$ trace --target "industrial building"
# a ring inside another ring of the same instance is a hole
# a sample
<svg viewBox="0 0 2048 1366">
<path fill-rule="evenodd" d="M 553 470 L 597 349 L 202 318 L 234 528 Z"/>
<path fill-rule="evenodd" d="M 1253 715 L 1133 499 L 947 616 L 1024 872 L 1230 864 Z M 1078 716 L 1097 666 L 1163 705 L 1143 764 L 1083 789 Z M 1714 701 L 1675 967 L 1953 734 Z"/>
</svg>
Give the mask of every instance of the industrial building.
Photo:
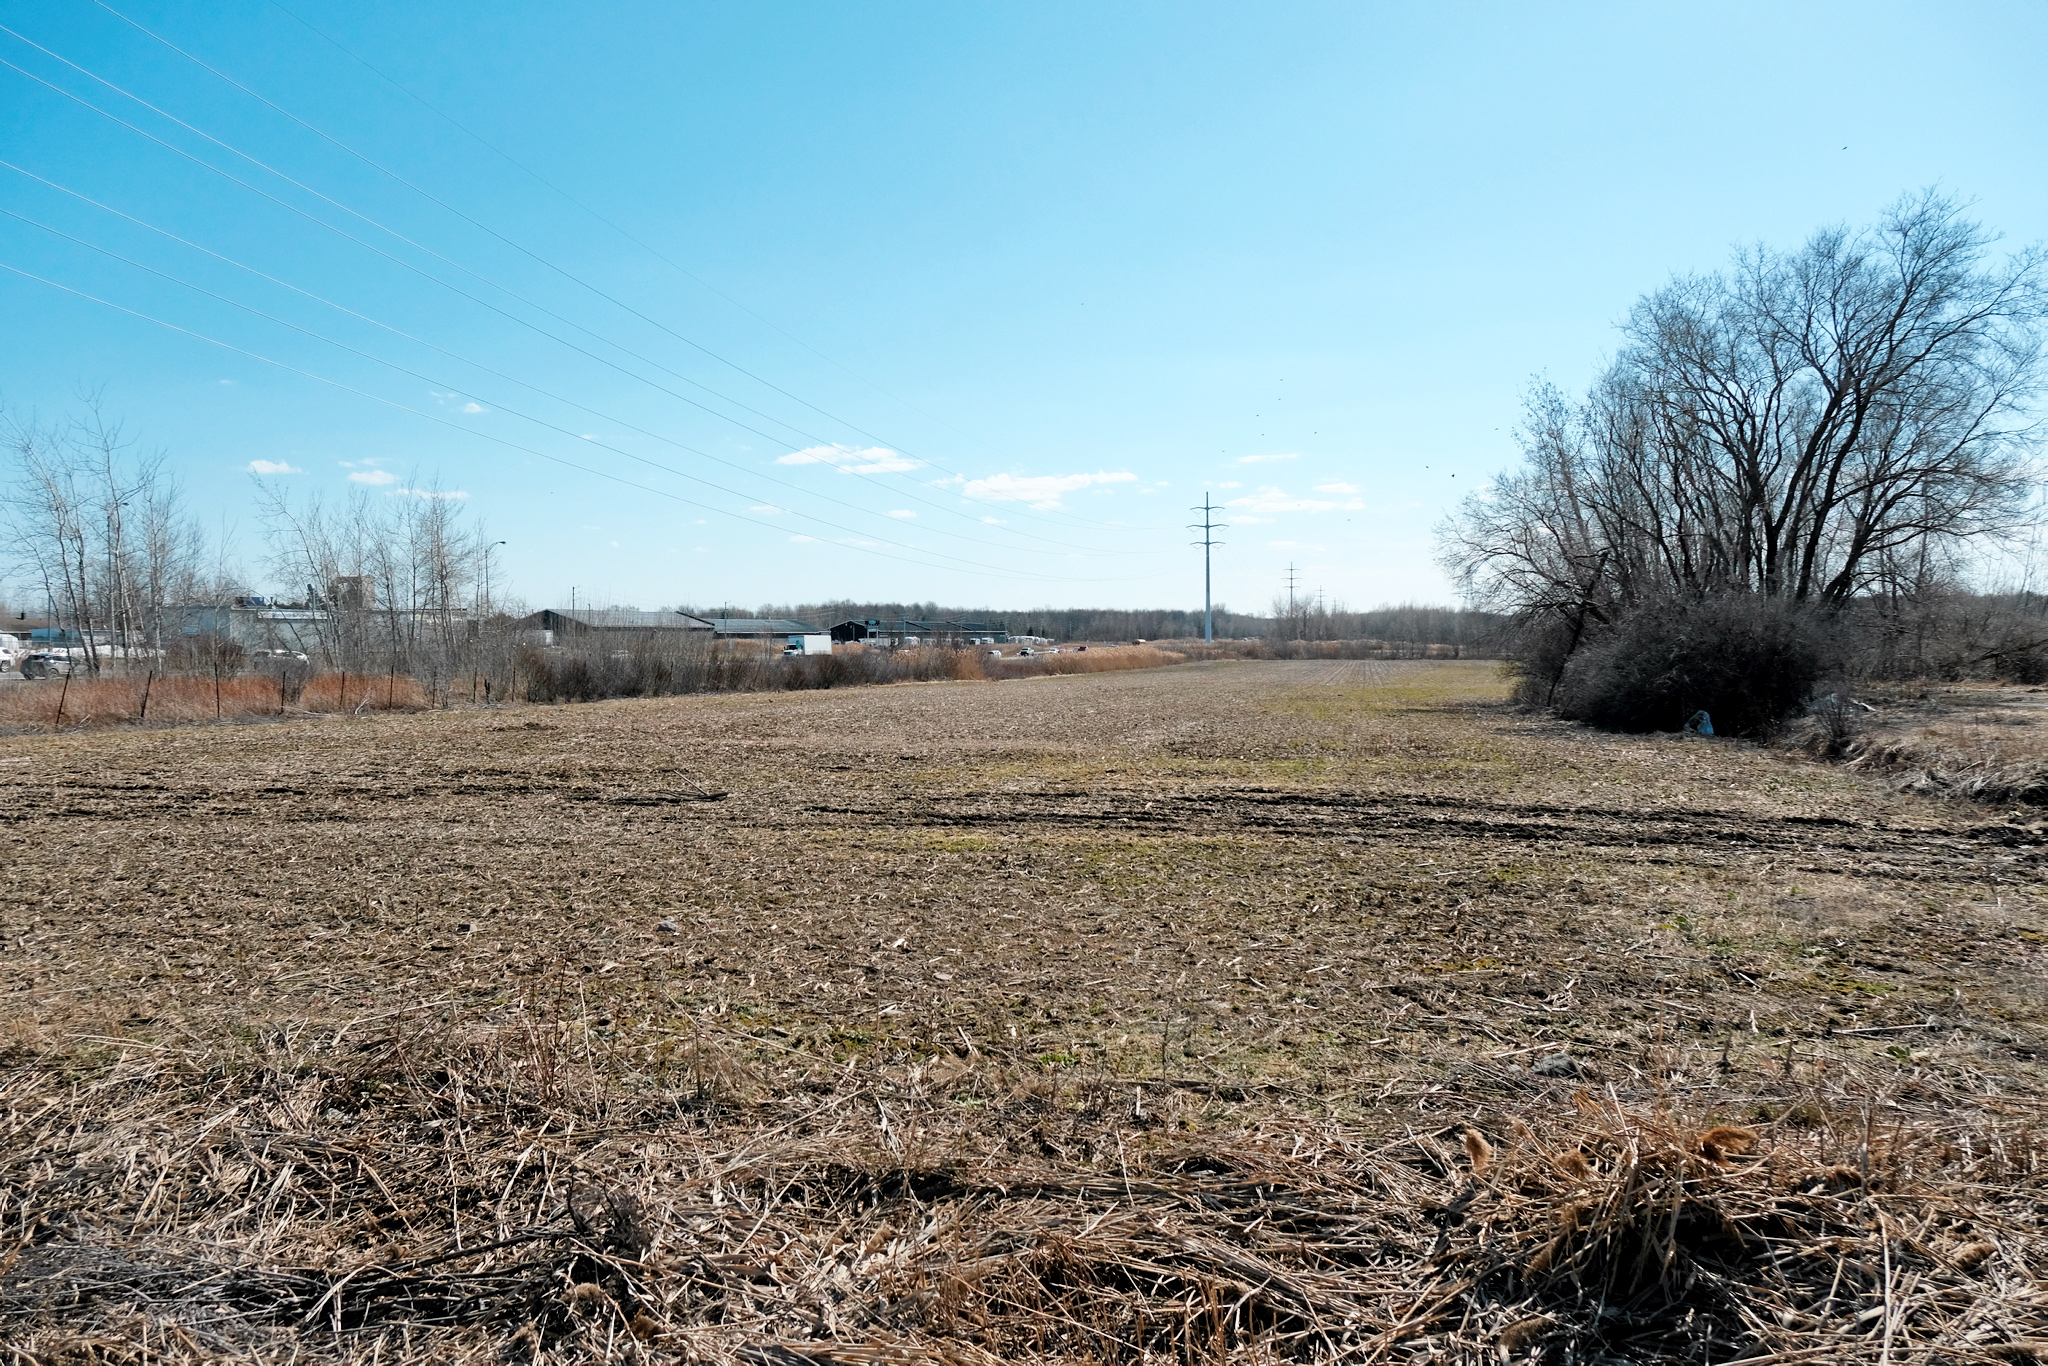
<svg viewBox="0 0 2048 1366">
<path fill-rule="evenodd" d="M 334 615 L 326 608 L 276 604 L 261 596 L 245 596 L 220 604 L 185 605 L 169 609 L 168 616 L 175 632 L 187 637 L 211 636 L 248 649 L 285 649 L 309 653 L 321 650 L 326 644 L 325 634 Z"/>
<path fill-rule="evenodd" d="M 674 610 L 656 610 L 576 608 L 572 609 L 543 609 L 519 620 L 518 625 L 523 630 L 551 632 L 556 638 L 569 638 L 596 633 L 709 633 L 712 629 L 710 621 Z"/>
<path fill-rule="evenodd" d="M 675 610 L 603 609 L 544 609 L 520 620 L 519 627 L 539 635 L 539 644 L 559 644 L 588 635 L 691 636 L 713 640 L 757 640 L 815 653 L 829 648 L 829 638 L 815 626 L 795 620 L 700 616 Z"/>
<path fill-rule="evenodd" d="M 884 646 L 907 645 L 934 645 L 1003 644 L 1012 641 L 1006 625 L 952 620 L 890 620 L 869 619 L 861 621 L 849 620 L 832 626 L 828 632 L 835 643 L 860 642 Z"/>
</svg>

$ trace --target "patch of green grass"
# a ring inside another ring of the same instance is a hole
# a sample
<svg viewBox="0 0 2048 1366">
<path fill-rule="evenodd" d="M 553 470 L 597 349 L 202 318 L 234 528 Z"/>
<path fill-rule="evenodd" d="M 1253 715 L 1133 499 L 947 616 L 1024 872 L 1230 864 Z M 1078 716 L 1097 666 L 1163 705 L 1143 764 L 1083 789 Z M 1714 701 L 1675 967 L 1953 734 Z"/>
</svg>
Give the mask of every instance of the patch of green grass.
<svg viewBox="0 0 2048 1366">
<path fill-rule="evenodd" d="M 1437 964 L 1417 964 L 1414 970 L 1426 974 L 1435 975 L 1498 969 L 1505 965 L 1499 958 L 1486 957 L 1466 960 L 1452 960 Z"/>
<path fill-rule="evenodd" d="M 1899 990 L 1895 985 L 1858 979 L 1842 974 L 1835 974 L 1822 971 L 1812 974 L 1812 981 L 1830 991 L 1850 995 L 1882 996 Z"/>
</svg>

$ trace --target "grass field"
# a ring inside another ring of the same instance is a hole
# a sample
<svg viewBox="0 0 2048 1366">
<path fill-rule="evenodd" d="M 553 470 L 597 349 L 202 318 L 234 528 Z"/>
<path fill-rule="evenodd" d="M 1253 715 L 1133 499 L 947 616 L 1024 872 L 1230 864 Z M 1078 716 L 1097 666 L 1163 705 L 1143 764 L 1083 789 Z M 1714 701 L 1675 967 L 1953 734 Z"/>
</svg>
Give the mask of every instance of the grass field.
<svg viewBox="0 0 2048 1366">
<path fill-rule="evenodd" d="M 2040 812 L 1946 802 L 1745 742 L 1598 735 L 1511 711 L 1490 663 L 1223 661 L 1141 672 L 42 736 L 0 740 L 9 856 L 0 963 L 0 1361 L 1265 1361 L 2027 1361 L 2048 1356 L 2042 1089 L 2048 931 Z"/>
</svg>

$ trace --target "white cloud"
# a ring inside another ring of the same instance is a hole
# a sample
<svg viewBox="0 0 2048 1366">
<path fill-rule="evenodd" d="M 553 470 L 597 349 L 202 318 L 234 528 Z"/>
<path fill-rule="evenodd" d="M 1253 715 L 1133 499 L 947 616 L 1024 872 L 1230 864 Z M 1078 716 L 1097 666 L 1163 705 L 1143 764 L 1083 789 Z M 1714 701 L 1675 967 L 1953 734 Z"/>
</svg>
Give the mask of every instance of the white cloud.
<svg viewBox="0 0 2048 1366">
<path fill-rule="evenodd" d="M 1348 495 L 1357 495 L 1363 491 L 1357 487 L 1347 482 L 1334 482 L 1314 486 L 1316 491 L 1330 493 Z"/>
<path fill-rule="evenodd" d="M 259 475 L 297 474 L 304 471 L 283 461 L 272 461 L 258 458 L 250 461 L 247 467 L 248 472 Z"/>
<path fill-rule="evenodd" d="M 1265 517 L 1242 514 L 1236 514 L 1233 525 L 1257 525 L 1272 524 L 1276 519 L 1269 517 Z"/>
<path fill-rule="evenodd" d="M 426 499 L 465 500 L 471 496 L 467 491 L 455 490 L 436 490 L 399 487 L 388 490 L 387 496 L 405 496 Z"/>
<path fill-rule="evenodd" d="M 1136 476 L 1128 472 L 1099 472 L 1067 475 L 1022 476 L 1003 474 L 967 481 L 961 490 L 964 497 L 981 501 L 1023 502 L 1038 510 L 1053 510 L 1061 508 L 1060 495 L 1099 485 L 1136 481 Z"/>
<path fill-rule="evenodd" d="M 826 464 L 847 473 L 864 474 L 898 473 L 918 468 L 921 462 L 884 447 L 853 448 L 838 443 L 812 447 L 780 456 L 775 463 L 783 465 Z"/>
<path fill-rule="evenodd" d="M 443 406 L 451 406 L 466 414 L 478 414 L 489 411 L 479 403 L 466 399 L 461 393 L 452 392 L 429 391 L 433 398 Z"/>
<path fill-rule="evenodd" d="M 914 510 L 902 509 L 896 509 L 888 512 L 886 515 L 892 518 L 901 519 L 914 519 L 918 516 Z"/>
<path fill-rule="evenodd" d="M 1231 480 L 1221 482 L 1218 487 L 1225 490 L 1242 488 L 1245 485 L 1240 481 Z"/>
<path fill-rule="evenodd" d="M 781 515 L 785 510 L 773 504 L 750 505 L 749 511 L 766 515 Z"/>
<path fill-rule="evenodd" d="M 1237 458 L 1234 463 L 1245 465 L 1297 459 L 1299 453 L 1271 453 L 1249 455 Z"/>
<path fill-rule="evenodd" d="M 1301 550 L 1320 551 L 1326 548 L 1322 544 L 1309 543 L 1293 540 L 1276 540 L 1269 542 L 1270 547 L 1287 550 Z"/>
<path fill-rule="evenodd" d="M 396 482 L 397 476 L 389 471 L 378 469 L 367 469 L 351 472 L 347 477 L 348 481 L 375 486 L 391 485 Z"/>
<path fill-rule="evenodd" d="M 983 516 L 980 520 L 983 524 L 994 525 L 998 526 L 1007 524 L 1007 520 L 991 516 Z"/>
<path fill-rule="evenodd" d="M 806 544 L 817 543 L 817 538 L 811 536 L 798 534 L 800 535 L 792 535 L 789 539 L 791 543 L 798 544 Z"/>
<path fill-rule="evenodd" d="M 1252 494 L 1229 500 L 1228 506 L 1249 513 L 1269 514 L 1295 512 L 1315 513 L 1339 510 L 1355 510 L 1364 508 L 1364 502 L 1356 497 L 1343 501 L 1296 497 L 1275 486 L 1263 486 Z"/>
</svg>

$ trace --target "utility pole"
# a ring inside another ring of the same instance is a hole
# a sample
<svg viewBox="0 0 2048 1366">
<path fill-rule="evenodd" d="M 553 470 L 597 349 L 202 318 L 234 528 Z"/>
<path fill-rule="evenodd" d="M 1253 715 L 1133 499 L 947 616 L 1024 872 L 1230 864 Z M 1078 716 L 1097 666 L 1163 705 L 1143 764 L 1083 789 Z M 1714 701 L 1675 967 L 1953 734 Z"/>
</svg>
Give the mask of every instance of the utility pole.
<svg viewBox="0 0 2048 1366">
<path fill-rule="evenodd" d="M 1190 543 L 1204 548 L 1204 642 L 1213 642 L 1213 620 L 1211 602 L 1211 548 L 1222 543 L 1214 539 L 1213 533 L 1217 530 L 1227 529 L 1227 524 L 1213 523 L 1213 513 L 1220 509 L 1212 504 L 1210 497 L 1205 494 L 1204 504 L 1194 510 L 1202 512 L 1205 518 L 1202 523 L 1189 525 L 1189 530 L 1199 530 L 1204 533 L 1203 539 Z"/>
<path fill-rule="evenodd" d="M 1290 635 L 1297 630 L 1296 616 L 1297 618 L 1296 592 L 1298 575 L 1295 564 L 1290 561 L 1286 573 L 1287 601 L 1287 616 L 1285 629 Z"/>
<path fill-rule="evenodd" d="M 483 550 L 483 599 L 482 610 L 487 611 L 491 610 L 493 603 L 490 590 L 490 568 L 493 549 L 499 546 L 508 545 L 507 541 L 500 540 L 488 544 Z"/>
</svg>

